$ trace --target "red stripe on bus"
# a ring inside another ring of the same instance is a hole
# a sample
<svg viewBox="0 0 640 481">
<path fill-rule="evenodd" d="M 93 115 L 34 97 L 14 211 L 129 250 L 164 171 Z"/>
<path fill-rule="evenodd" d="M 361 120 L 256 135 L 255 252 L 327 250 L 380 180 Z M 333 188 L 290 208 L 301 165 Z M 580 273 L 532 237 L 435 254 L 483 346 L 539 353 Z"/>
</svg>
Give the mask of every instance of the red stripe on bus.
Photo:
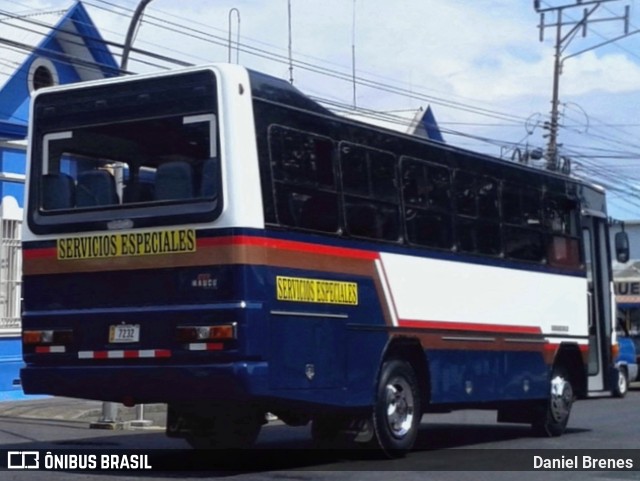
<svg viewBox="0 0 640 481">
<path fill-rule="evenodd" d="M 319 254 L 349 258 L 372 260 L 379 258 L 378 252 L 349 248 L 339 247 L 295 241 L 289 241 L 264 237 L 248 236 L 240 235 L 242 236 L 230 236 L 206 238 L 199 238 L 197 241 L 197 247 L 210 247 L 226 245 L 241 245 L 254 246 Z M 28 247 L 23 250 L 23 255 L 25 259 L 35 259 L 57 257 L 57 250 L 55 247 L 51 248 L 29 249 Z"/>
<path fill-rule="evenodd" d="M 525 334 L 535 334 L 540 335 L 542 332 L 539 327 L 527 326 L 496 325 L 494 324 L 481 324 L 458 322 L 430 321 L 406 320 L 398 320 L 399 327 L 413 328 L 429 330 L 447 330 L 464 331 L 487 332 L 512 333 Z"/>
<path fill-rule="evenodd" d="M 63 353 L 67 352 L 65 346 L 36 346 L 35 349 L 35 353 L 41 354 L 56 353 Z"/>
<path fill-rule="evenodd" d="M 53 257 L 57 257 L 57 248 L 51 248 L 31 249 L 27 248 L 23 250 L 23 254 L 24 258 L 29 259 L 33 259 Z"/>
<path fill-rule="evenodd" d="M 356 249 L 331 246 L 320 244 L 313 244 L 304 242 L 283 240 L 264 237 L 248 236 L 229 236 L 214 238 L 206 238 L 198 239 L 197 245 L 200 247 L 209 247 L 221 245 L 243 245 L 263 247 L 284 250 L 288 250 L 350 258 L 355 258 L 369 260 L 374 260 L 380 256 L 377 252 Z"/>
<path fill-rule="evenodd" d="M 560 347 L 560 343 L 546 343 L 543 348 L 547 351 L 555 351 Z M 587 344 L 578 344 L 577 346 L 580 351 L 584 354 L 588 353 L 589 349 L 589 345 Z"/>
</svg>

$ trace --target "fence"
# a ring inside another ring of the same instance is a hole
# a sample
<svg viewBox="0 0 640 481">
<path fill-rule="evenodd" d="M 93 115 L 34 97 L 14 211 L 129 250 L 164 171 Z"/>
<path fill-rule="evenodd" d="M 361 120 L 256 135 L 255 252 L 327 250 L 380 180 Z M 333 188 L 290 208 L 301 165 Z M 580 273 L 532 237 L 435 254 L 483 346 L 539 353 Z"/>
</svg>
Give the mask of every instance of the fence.
<svg viewBox="0 0 640 481">
<path fill-rule="evenodd" d="M 21 209 L 16 205 L 6 205 L 9 198 L 5 198 L 0 213 L 0 336 L 19 336 L 21 326 L 21 291 L 22 283 L 21 278 L 22 266 L 21 243 L 21 230 L 22 218 Z"/>
</svg>

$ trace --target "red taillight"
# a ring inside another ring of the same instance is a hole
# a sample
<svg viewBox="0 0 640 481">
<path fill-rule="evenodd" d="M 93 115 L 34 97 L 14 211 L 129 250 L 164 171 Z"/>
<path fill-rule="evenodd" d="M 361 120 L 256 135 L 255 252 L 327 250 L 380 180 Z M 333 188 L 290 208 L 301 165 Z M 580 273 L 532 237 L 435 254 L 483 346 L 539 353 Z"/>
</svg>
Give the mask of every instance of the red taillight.
<svg viewBox="0 0 640 481">
<path fill-rule="evenodd" d="M 617 359 L 620 353 L 620 347 L 618 343 L 612 344 L 611 351 L 612 359 Z"/>
<path fill-rule="evenodd" d="M 32 331 L 23 331 L 22 335 L 23 345 L 30 345 L 57 344 L 64 345 L 71 344 L 73 341 L 73 331 L 69 330 L 34 330 Z"/>
<path fill-rule="evenodd" d="M 22 336 L 23 344 L 30 345 L 41 344 L 42 335 L 42 331 L 23 331 Z"/>
<path fill-rule="evenodd" d="M 184 343 L 215 340 L 222 341 L 236 339 L 236 324 L 229 324 L 205 326 L 181 326 L 177 328 L 177 341 Z"/>
</svg>

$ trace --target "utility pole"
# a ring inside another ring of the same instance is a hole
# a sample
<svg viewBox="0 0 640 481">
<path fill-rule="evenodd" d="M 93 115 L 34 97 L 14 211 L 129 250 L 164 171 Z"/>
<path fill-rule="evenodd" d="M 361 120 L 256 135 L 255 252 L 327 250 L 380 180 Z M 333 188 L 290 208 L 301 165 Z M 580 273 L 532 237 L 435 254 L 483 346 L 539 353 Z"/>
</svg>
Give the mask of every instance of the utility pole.
<svg viewBox="0 0 640 481">
<path fill-rule="evenodd" d="M 559 82 L 564 60 L 577 54 L 562 57 L 565 50 L 580 30 L 584 38 L 587 33 L 588 25 L 593 23 L 623 20 L 625 27 L 625 36 L 628 32 L 629 20 L 629 6 L 626 6 L 624 15 L 615 17 L 597 18 L 593 15 L 601 5 L 617 0 L 574 0 L 574 2 L 558 6 L 541 7 L 541 0 L 534 0 L 534 9 L 540 14 L 539 33 L 540 41 L 544 41 L 544 33 L 547 28 L 555 28 L 554 67 L 550 121 L 545 125 L 545 129 L 549 129 L 547 150 L 545 155 L 547 163 L 547 169 L 556 171 L 559 167 L 558 150 L 559 145 L 557 140 L 559 123 Z M 582 17 L 578 20 L 566 20 L 565 11 L 577 7 L 583 7 Z M 549 20 L 545 17 L 547 13 L 555 13 L 555 20 Z M 582 53 L 602 45 L 605 43 L 580 51 Z"/>
</svg>

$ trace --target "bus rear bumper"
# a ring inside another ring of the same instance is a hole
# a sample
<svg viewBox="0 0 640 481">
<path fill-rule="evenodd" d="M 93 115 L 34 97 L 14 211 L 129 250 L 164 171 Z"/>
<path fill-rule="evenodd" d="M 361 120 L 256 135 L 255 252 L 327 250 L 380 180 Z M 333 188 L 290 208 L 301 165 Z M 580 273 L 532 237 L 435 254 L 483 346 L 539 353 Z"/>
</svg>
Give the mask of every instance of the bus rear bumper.
<svg viewBox="0 0 640 481">
<path fill-rule="evenodd" d="M 25 394 L 42 394 L 116 402 L 128 405 L 147 403 L 160 403 L 254 399 L 268 394 L 268 364 L 264 362 L 235 362 L 213 365 L 85 366 L 68 367 L 60 366 L 39 366 L 29 365 L 21 370 L 21 380 Z"/>
</svg>

